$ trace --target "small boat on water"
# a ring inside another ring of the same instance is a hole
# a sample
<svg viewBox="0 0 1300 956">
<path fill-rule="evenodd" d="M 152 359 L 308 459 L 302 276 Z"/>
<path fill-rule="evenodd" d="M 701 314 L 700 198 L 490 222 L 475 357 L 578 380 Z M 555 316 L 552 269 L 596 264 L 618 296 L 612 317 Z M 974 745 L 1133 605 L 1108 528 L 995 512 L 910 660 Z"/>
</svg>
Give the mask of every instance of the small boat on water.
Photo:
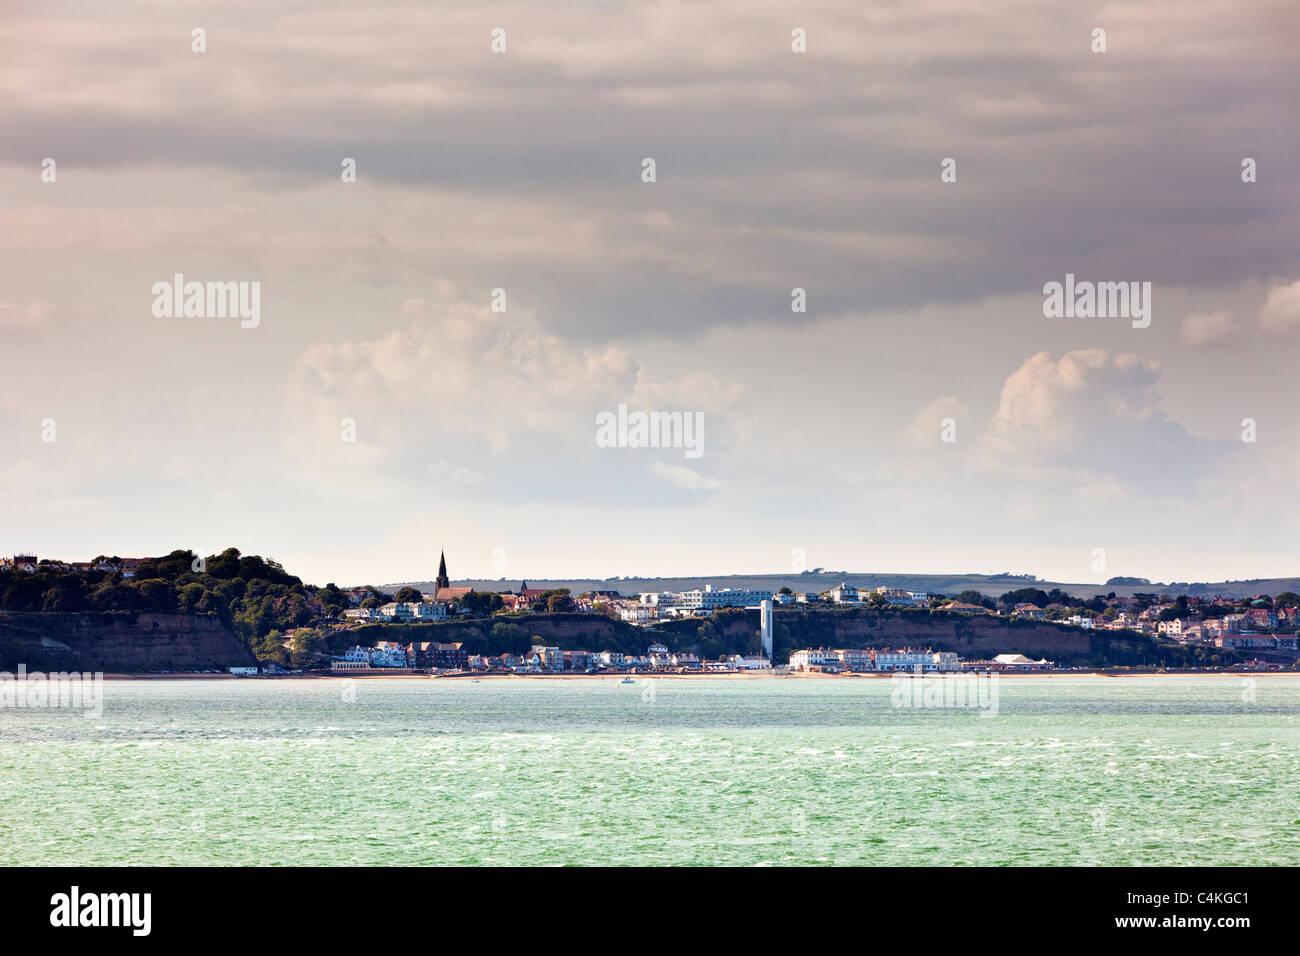
<svg viewBox="0 0 1300 956">
<path fill-rule="evenodd" d="M 620 681 L 620 684 L 635 684 L 635 682 L 631 677 L 626 677 Z"/>
</svg>

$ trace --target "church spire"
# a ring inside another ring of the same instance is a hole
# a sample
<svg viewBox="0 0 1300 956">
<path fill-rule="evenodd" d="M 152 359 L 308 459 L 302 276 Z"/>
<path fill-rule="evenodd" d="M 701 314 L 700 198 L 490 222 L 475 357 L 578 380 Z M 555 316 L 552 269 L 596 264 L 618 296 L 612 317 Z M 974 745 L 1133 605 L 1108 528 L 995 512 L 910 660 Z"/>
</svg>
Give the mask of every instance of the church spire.
<svg viewBox="0 0 1300 956">
<path fill-rule="evenodd" d="M 450 586 L 449 579 L 447 573 L 445 558 L 445 551 L 440 553 L 440 561 L 438 573 L 435 583 L 435 589 L 446 588 Z"/>
</svg>

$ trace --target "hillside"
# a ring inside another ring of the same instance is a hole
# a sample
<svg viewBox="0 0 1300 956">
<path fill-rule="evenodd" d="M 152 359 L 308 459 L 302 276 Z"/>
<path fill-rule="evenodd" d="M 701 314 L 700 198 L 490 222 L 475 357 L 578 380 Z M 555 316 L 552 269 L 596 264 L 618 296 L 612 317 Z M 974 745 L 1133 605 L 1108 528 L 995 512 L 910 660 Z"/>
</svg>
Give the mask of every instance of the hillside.
<svg viewBox="0 0 1300 956">
<path fill-rule="evenodd" d="M 118 611 L 110 612 L 0 612 L 0 669 L 12 672 L 20 661 L 31 669 L 124 672 L 224 669 L 233 665 L 251 665 L 257 663 L 251 651 L 217 615 Z"/>
</svg>

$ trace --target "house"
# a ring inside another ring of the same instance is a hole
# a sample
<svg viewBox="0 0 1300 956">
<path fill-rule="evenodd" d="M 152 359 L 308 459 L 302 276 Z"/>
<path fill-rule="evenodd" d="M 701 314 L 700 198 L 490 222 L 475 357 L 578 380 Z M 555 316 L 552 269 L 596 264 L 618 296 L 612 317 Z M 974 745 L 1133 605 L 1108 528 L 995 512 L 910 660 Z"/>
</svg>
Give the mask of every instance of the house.
<svg viewBox="0 0 1300 956">
<path fill-rule="evenodd" d="M 564 670 L 584 672 L 593 666 L 595 655 L 591 652 L 584 650 L 563 650 Z"/>
<path fill-rule="evenodd" d="M 860 598 L 858 588 L 847 583 L 842 583 L 829 591 L 829 597 L 832 602 L 838 604 L 860 603 Z"/>
<path fill-rule="evenodd" d="M 620 602 L 617 606 L 620 619 L 638 626 L 645 626 L 656 621 L 658 617 L 658 609 L 656 605 L 631 602 Z"/>
<path fill-rule="evenodd" d="M 371 665 L 375 667 L 408 668 L 409 664 L 405 646 L 392 641 L 381 641 L 376 643 L 371 656 Z"/>
<path fill-rule="evenodd" d="M 929 595 L 924 592 L 912 592 L 897 588 L 879 588 L 875 593 L 879 594 L 888 605 L 895 606 L 903 606 L 924 607 L 929 603 Z"/>
<path fill-rule="evenodd" d="M 789 659 L 789 668 L 794 671 L 805 672 L 819 671 L 834 673 L 838 672 L 843 665 L 842 652 L 825 648 L 797 650 L 791 653 Z"/>
<path fill-rule="evenodd" d="M 1032 620 L 1045 620 L 1047 617 L 1047 610 L 1031 603 L 1023 603 L 1016 606 L 1014 616 Z"/>
<path fill-rule="evenodd" d="M 989 609 L 981 605 L 952 601 L 938 610 L 975 614 L 982 614 L 986 615 L 994 613 Z"/>
<path fill-rule="evenodd" d="M 562 670 L 564 665 L 564 656 L 558 647 L 552 646 L 534 645 L 526 659 L 527 663 L 532 664 L 544 670 Z"/>
</svg>

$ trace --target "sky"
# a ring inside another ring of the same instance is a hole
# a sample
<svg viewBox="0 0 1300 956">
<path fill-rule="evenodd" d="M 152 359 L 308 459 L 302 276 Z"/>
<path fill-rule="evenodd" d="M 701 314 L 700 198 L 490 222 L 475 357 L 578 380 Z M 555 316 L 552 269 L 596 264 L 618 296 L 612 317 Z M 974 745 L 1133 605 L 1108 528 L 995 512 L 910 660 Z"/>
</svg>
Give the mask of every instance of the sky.
<svg viewBox="0 0 1300 956">
<path fill-rule="evenodd" d="M 6 4 L 0 29 L 0 548 L 74 560 L 231 548 L 272 557 L 315 584 L 430 580 L 445 548 L 451 577 L 532 578 L 767 573 L 818 567 L 864 572 L 1015 572 L 1080 583 L 1129 574 L 1169 582 L 1300 574 L 1300 57 L 1300 5 L 1262 0 L 1147 2 L 598 2 L 60 2 Z M 683 412 L 704 423 L 698 457 L 683 448 L 601 447 L 596 422 L 623 404 L 632 412 Z M 1078 281 L 1151 283 L 1150 318 L 1045 316 L 1045 284 Z M 259 283 L 260 319 L 156 315 L 154 284 L 186 281 Z"/>
</svg>

